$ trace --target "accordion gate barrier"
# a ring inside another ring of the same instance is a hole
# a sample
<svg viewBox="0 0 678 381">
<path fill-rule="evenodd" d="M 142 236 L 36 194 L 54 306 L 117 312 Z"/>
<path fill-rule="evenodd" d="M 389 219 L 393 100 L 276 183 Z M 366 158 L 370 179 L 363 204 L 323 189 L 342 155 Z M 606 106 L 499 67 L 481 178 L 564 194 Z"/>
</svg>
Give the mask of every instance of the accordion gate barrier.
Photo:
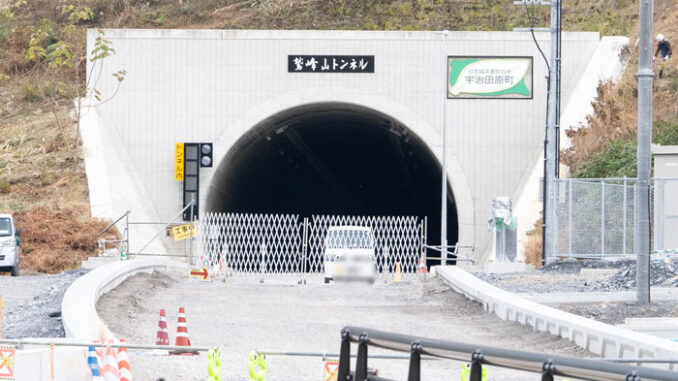
<svg viewBox="0 0 678 381">
<path fill-rule="evenodd" d="M 422 218 L 411 216 L 358 216 L 314 215 L 309 218 L 302 218 L 298 215 L 288 214 L 208 213 L 201 214 L 198 225 L 197 250 L 193 257 L 193 264 L 208 268 L 213 275 L 245 275 L 266 274 L 270 275 L 305 274 L 322 274 L 324 267 L 326 247 L 374 248 L 374 260 L 379 276 L 387 276 L 399 270 L 404 276 L 417 273 L 426 243 L 426 221 Z"/>
</svg>

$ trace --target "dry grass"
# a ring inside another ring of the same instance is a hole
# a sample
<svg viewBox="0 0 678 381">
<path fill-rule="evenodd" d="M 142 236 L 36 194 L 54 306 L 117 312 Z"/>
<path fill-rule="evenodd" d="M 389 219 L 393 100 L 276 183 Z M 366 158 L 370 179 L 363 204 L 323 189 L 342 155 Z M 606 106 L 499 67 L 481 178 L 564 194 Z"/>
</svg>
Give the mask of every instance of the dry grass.
<svg viewBox="0 0 678 381">
<path fill-rule="evenodd" d="M 542 221 L 541 217 L 535 224 L 535 228 L 531 231 L 527 233 L 525 247 L 525 260 L 527 264 L 531 264 L 535 266 L 536 269 L 541 268 L 542 264 L 542 234 L 543 230 Z"/>
<path fill-rule="evenodd" d="M 97 233 L 107 226 L 107 222 L 81 217 L 87 215 L 86 211 L 70 208 L 54 210 L 43 207 L 38 207 L 30 210 L 17 212 L 15 216 L 18 226 L 22 231 L 22 250 L 21 269 L 51 273 L 59 272 L 67 269 L 79 267 L 82 260 L 86 259 L 96 252 L 97 246 L 96 239 Z"/>
</svg>

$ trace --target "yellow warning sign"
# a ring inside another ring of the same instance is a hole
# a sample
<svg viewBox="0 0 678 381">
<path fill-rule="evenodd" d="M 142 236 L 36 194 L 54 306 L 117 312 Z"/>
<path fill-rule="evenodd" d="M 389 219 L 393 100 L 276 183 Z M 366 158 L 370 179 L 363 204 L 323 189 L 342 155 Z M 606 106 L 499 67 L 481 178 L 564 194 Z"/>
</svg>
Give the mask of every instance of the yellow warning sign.
<svg viewBox="0 0 678 381">
<path fill-rule="evenodd" d="M 174 177 L 175 181 L 184 181 L 184 143 L 175 143 L 175 148 L 174 171 Z"/>
<path fill-rule="evenodd" d="M 197 227 L 195 224 L 191 226 L 190 224 L 181 225 L 172 227 L 172 235 L 176 241 L 187 239 L 193 236 L 193 237 L 197 236 Z"/>
<path fill-rule="evenodd" d="M 337 381 L 338 377 L 338 372 L 339 362 L 336 360 L 325 360 L 323 363 L 322 381 Z"/>
</svg>

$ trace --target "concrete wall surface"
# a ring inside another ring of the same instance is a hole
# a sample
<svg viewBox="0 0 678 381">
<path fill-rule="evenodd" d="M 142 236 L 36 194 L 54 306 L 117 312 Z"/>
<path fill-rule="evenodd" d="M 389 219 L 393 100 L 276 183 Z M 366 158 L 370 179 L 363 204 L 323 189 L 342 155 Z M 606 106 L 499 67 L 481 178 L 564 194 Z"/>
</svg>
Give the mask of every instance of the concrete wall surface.
<svg viewBox="0 0 678 381">
<path fill-rule="evenodd" d="M 174 142 L 214 142 L 215 171 L 201 171 L 201 184 L 210 184 L 222 159 L 250 129 L 273 115 L 301 105 L 330 102 L 360 105 L 392 117 L 420 137 L 439 161 L 442 156 L 441 134 L 443 106 L 448 116 L 447 153 L 448 173 L 458 212 L 460 244 L 475 244 L 481 251 L 488 248 L 489 240 L 486 224 L 493 197 L 500 196 L 518 198 L 542 149 L 544 130 L 547 68 L 528 32 L 450 32 L 446 41 L 440 32 L 211 30 L 131 30 L 107 29 L 104 37 L 110 41 L 117 53 L 105 59 L 104 66 L 90 64 L 88 69 L 98 81 L 96 87 L 107 102 L 89 110 L 90 115 L 83 122 L 83 133 L 97 130 L 116 135 L 114 140 L 98 140 L 123 156 L 121 166 L 109 166 L 100 150 L 85 141 L 89 160 L 100 164 L 87 166 L 94 215 L 108 218 L 128 203 L 135 208 L 147 204 L 147 217 L 168 220 L 181 206 L 182 184 L 173 179 Z M 533 56 L 533 100 L 514 99 L 446 100 L 444 96 L 445 56 Z M 598 33 L 563 32 L 563 106 L 568 104 L 600 43 Z M 287 55 L 375 55 L 375 72 L 367 74 L 325 73 L 287 73 Z M 96 183 L 94 171 L 107 165 L 108 191 Z M 121 172 L 128 172 L 123 191 L 110 191 Z M 548 56 L 548 33 L 537 33 L 537 39 Z M 127 77 L 120 87 L 111 73 L 126 69 Z M 88 51 L 92 50 L 98 32 L 91 29 L 88 34 Z M 209 187 L 202 185 L 201 200 L 206 200 Z"/>
<path fill-rule="evenodd" d="M 584 349 L 602 357 L 617 358 L 678 358 L 678 343 L 596 321 L 527 300 L 516 295 L 493 286 L 459 268 L 451 266 L 441 267 L 434 267 L 435 274 L 456 291 L 483 304 L 485 310 L 496 315 L 503 320 L 516 322 L 533 328 L 537 331 L 547 332 L 571 341 Z"/>
</svg>

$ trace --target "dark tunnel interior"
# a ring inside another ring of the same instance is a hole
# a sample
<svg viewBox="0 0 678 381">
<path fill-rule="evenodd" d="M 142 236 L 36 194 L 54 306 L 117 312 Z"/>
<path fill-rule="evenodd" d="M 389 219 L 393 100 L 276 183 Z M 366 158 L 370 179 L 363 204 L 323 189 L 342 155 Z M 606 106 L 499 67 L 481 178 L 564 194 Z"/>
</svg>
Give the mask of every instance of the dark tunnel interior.
<svg viewBox="0 0 678 381">
<path fill-rule="evenodd" d="M 427 241 L 431 244 L 440 244 L 440 190 L 441 168 L 433 154 L 423 141 L 396 120 L 373 110 L 354 105 L 333 103 L 321 103 L 294 108 L 273 116 L 253 128 L 235 144 L 215 171 L 208 194 L 207 210 L 212 212 L 285 213 L 298 214 L 302 217 L 321 214 L 379 216 L 380 215 L 428 217 Z M 458 237 L 458 220 L 452 192 L 448 185 L 448 243 L 455 244 Z"/>
</svg>

